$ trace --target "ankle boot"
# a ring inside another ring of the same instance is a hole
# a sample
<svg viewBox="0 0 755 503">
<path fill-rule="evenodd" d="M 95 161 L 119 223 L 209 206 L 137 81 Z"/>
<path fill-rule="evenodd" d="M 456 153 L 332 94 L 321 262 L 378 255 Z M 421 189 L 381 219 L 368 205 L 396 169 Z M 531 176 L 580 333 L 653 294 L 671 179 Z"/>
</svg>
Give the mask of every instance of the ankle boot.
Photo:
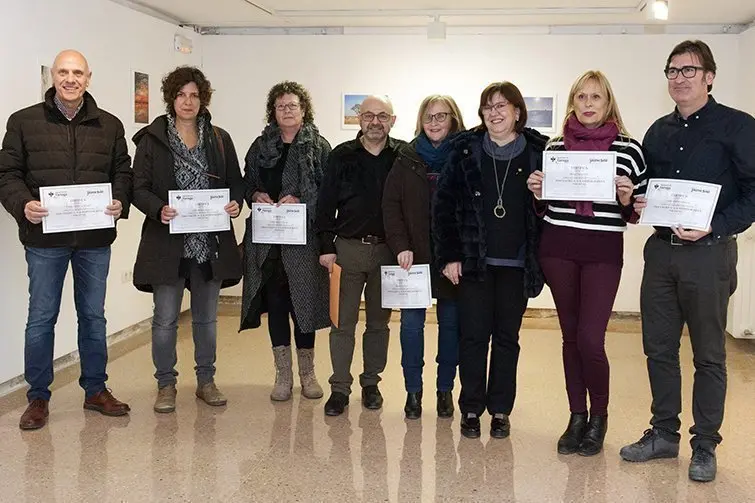
<svg viewBox="0 0 755 503">
<path fill-rule="evenodd" d="M 406 418 L 409 419 L 420 419 L 422 412 L 422 392 L 421 390 L 418 392 L 408 392 L 404 409 Z"/>
<path fill-rule="evenodd" d="M 277 346 L 272 348 L 274 356 L 274 360 L 276 371 L 275 383 L 270 396 L 271 400 L 278 401 L 285 401 L 291 398 L 293 384 L 292 361 L 292 354 L 290 346 Z"/>
<path fill-rule="evenodd" d="M 323 397 L 323 390 L 317 380 L 314 368 L 314 348 L 297 349 L 297 355 L 299 374 L 303 397 L 311 399 L 317 399 Z"/>
<path fill-rule="evenodd" d="M 572 454 L 577 452 L 584 436 L 588 422 L 588 413 L 572 413 L 570 417 L 569 422 L 565 431 L 561 436 L 558 441 L 557 449 L 559 454 Z"/>
<path fill-rule="evenodd" d="M 585 434 L 579 447 L 578 454 L 582 456 L 592 456 L 597 454 L 602 450 L 604 440 L 607 430 L 607 415 L 601 416 L 591 416 Z"/>
</svg>

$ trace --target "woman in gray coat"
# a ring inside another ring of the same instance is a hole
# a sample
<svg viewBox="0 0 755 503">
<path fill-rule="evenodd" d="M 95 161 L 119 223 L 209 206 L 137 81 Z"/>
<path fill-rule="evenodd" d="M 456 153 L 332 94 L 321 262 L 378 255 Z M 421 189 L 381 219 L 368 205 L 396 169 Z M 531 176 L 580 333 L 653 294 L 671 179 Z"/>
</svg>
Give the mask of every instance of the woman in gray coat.
<svg viewBox="0 0 755 503">
<path fill-rule="evenodd" d="M 274 245 L 253 243 L 252 216 L 248 217 L 244 242 L 244 274 L 241 330 L 259 327 L 261 314 L 268 312 L 268 324 L 276 370 L 275 384 L 271 394 L 271 400 L 287 400 L 291 397 L 293 382 L 291 340 L 289 316 L 293 319 L 302 394 L 308 398 L 319 398 L 324 394 L 314 373 L 314 338 L 316 330 L 330 326 L 329 311 L 329 284 L 327 271 L 319 265 L 319 247 L 312 225 L 315 217 L 318 191 L 331 148 L 313 123 L 313 109 L 308 91 L 298 83 L 286 81 L 275 85 L 268 93 L 266 117 L 268 124 L 247 152 L 244 180 L 247 204 L 306 204 L 307 218 L 307 245 Z"/>
</svg>

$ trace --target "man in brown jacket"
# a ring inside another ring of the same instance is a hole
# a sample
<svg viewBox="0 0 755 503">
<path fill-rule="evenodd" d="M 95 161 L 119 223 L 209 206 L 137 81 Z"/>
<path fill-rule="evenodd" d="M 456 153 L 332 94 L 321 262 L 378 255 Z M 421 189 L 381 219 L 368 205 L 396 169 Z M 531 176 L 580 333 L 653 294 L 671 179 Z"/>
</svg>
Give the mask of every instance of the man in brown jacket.
<svg viewBox="0 0 755 503">
<path fill-rule="evenodd" d="M 59 314 L 63 285 L 69 263 L 73 269 L 75 303 L 78 317 L 78 343 L 82 369 L 79 383 L 85 391 L 84 407 L 113 417 L 129 413 L 129 406 L 117 400 L 105 386 L 107 353 L 104 305 L 110 258 L 110 247 L 116 236 L 115 227 L 52 233 L 45 232 L 42 224 L 49 211 L 40 203 L 40 189 L 60 185 L 111 184 L 112 202 L 101 210 L 115 219 L 127 218 L 132 188 L 131 160 L 128 153 L 121 121 L 98 107 L 87 90 L 92 73 L 84 56 L 68 49 L 57 56 L 52 69 L 53 88 L 47 91 L 44 102 L 21 110 L 10 116 L 0 152 L 0 201 L 18 223 L 20 241 L 24 245 L 30 283 L 29 309 L 25 337 L 25 377 L 30 386 L 27 395 L 29 404 L 20 421 L 20 429 L 37 429 L 46 425 L 53 372 L 54 328 Z"/>
</svg>

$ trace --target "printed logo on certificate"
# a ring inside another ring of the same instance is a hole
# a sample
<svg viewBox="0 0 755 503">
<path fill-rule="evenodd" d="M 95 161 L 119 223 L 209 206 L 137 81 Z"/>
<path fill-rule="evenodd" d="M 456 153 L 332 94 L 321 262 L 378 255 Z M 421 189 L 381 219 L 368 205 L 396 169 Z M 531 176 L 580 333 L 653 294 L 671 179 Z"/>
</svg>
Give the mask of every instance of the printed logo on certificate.
<svg viewBox="0 0 755 503">
<path fill-rule="evenodd" d="M 227 231 L 231 229 L 230 217 L 224 208 L 230 201 L 230 191 L 227 187 L 222 189 L 190 190 L 169 190 L 169 206 L 177 211 L 176 217 L 170 221 L 170 234 L 176 234 L 202 233 Z"/>
<path fill-rule="evenodd" d="M 646 195 L 647 205 L 642 211 L 639 224 L 663 227 L 673 227 L 677 226 L 687 229 L 708 231 L 720 196 L 721 185 L 687 180 L 657 178 L 648 180 Z"/>
<path fill-rule="evenodd" d="M 430 269 L 429 264 L 413 265 L 408 271 L 398 266 L 381 266 L 381 301 L 383 309 L 396 309 L 429 308 L 432 304 Z"/>
<path fill-rule="evenodd" d="M 615 184 L 617 157 L 616 152 L 572 151 L 544 151 L 543 156 L 543 170 L 542 199 L 547 200 L 606 202 L 616 202 L 616 188 Z"/>
<path fill-rule="evenodd" d="M 112 187 L 110 183 L 90 184 L 40 187 L 40 204 L 48 211 L 48 215 L 42 219 L 42 226 L 43 234 L 93 230 L 116 227 L 114 217 L 105 213 L 106 207 L 112 203 Z"/>
<path fill-rule="evenodd" d="M 279 205 L 259 203 L 253 203 L 251 208 L 252 230 L 252 243 L 265 244 L 307 245 L 307 211 L 306 204 L 283 204 Z"/>
</svg>

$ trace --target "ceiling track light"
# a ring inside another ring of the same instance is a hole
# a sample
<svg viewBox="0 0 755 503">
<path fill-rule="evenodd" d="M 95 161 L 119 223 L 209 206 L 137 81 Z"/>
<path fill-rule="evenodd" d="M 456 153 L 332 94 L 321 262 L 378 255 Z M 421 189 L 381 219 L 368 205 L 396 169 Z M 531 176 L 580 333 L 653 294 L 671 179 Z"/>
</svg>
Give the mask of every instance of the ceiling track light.
<svg viewBox="0 0 755 503">
<path fill-rule="evenodd" d="M 647 0 L 641 10 L 645 10 L 646 15 L 648 19 L 653 20 L 665 21 L 668 20 L 669 10 L 669 0 Z"/>
</svg>

